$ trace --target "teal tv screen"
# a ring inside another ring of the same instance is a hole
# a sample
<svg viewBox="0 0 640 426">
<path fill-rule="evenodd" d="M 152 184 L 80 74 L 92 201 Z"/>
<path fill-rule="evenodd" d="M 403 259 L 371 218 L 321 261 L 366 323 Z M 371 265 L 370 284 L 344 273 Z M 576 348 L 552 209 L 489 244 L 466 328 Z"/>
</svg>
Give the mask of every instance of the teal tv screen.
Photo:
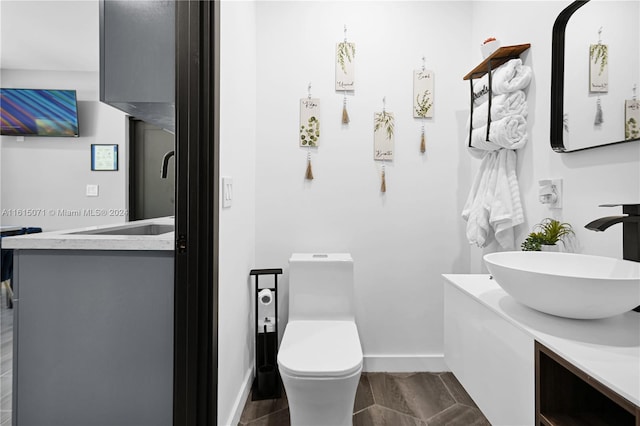
<svg viewBox="0 0 640 426">
<path fill-rule="evenodd" d="M 1 88 L 0 93 L 0 134 L 12 136 L 38 136 L 75 137 L 79 136 L 76 91 L 72 90 L 26 89 Z"/>
</svg>

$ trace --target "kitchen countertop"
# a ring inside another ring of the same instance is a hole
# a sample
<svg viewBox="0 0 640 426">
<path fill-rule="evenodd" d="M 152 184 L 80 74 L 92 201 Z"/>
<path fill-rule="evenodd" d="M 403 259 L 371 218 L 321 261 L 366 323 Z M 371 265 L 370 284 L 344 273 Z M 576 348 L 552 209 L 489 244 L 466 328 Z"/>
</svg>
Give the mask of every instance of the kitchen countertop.
<svg viewBox="0 0 640 426">
<path fill-rule="evenodd" d="M 174 217 L 165 217 L 145 220 L 79 228 L 75 229 L 54 231 L 11 237 L 4 237 L 2 243 L 3 249 L 49 249 L 74 250 L 174 250 L 174 231 L 157 235 L 115 235 L 93 234 L 77 234 L 81 232 L 101 230 L 149 224 L 174 225 Z"/>
<path fill-rule="evenodd" d="M 488 275 L 464 275 L 444 274 L 444 278 L 457 288 L 519 328 L 581 370 L 597 380 L 634 404 L 640 407 L 640 313 L 631 311 L 611 318 L 592 320 L 577 320 L 558 317 L 539 312 L 518 303 L 510 296 Z"/>
</svg>

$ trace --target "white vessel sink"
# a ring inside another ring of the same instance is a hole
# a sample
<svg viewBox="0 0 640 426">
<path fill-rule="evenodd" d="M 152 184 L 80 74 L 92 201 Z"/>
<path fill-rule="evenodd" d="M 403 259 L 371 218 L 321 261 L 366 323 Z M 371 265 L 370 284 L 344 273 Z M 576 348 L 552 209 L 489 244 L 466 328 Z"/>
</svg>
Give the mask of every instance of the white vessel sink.
<svg viewBox="0 0 640 426">
<path fill-rule="evenodd" d="M 513 251 L 487 254 L 483 257 L 489 271 L 497 283 L 511 296 L 517 301 L 533 309 L 557 316 L 576 319 L 593 319 L 611 317 L 631 310 L 640 305 L 640 263 L 604 257 L 578 254 L 549 252 Z"/>
</svg>

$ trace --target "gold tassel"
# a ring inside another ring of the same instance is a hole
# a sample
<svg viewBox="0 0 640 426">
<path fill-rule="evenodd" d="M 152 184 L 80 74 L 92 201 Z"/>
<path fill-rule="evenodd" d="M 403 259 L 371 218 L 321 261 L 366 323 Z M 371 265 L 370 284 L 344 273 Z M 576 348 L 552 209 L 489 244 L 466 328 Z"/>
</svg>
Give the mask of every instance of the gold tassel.
<svg viewBox="0 0 640 426">
<path fill-rule="evenodd" d="M 314 178 L 313 176 L 311 163 L 310 159 L 308 159 L 308 163 L 305 175 L 305 179 L 309 180 L 313 180 Z"/>
<path fill-rule="evenodd" d="M 348 124 L 350 120 L 349 117 L 346 107 L 346 100 L 344 104 L 343 103 L 342 120 L 342 124 Z"/>
<path fill-rule="evenodd" d="M 383 168 L 382 175 L 382 179 L 380 191 L 383 193 L 387 192 L 386 191 L 386 187 L 385 174 L 385 172 Z"/>
<path fill-rule="evenodd" d="M 347 102 L 346 92 L 345 92 L 343 100 L 342 122 L 342 124 L 348 124 L 350 121 L 346 106 Z"/>
<path fill-rule="evenodd" d="M 426 145 L 425 136 L 424 132 L 422 132 L 421 137 L 420 152 L 423 153 L 426 151 Z"/>
</svg>

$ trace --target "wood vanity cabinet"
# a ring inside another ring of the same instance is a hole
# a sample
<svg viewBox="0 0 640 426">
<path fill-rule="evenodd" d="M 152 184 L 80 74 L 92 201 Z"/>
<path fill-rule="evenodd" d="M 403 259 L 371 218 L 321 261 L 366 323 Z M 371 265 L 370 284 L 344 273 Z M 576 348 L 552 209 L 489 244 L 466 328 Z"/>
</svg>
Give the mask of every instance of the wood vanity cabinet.
<svg viewBox="0 0 640 426">
<path fill-rule="evenodd" d="M 616 426 L 640 426 L 640 408 L 577 368 L 543 345 L 536 341 L 535 346 L 536 414 L 536 425 L 541 426 L 607 425 Z"/>
</svg>

